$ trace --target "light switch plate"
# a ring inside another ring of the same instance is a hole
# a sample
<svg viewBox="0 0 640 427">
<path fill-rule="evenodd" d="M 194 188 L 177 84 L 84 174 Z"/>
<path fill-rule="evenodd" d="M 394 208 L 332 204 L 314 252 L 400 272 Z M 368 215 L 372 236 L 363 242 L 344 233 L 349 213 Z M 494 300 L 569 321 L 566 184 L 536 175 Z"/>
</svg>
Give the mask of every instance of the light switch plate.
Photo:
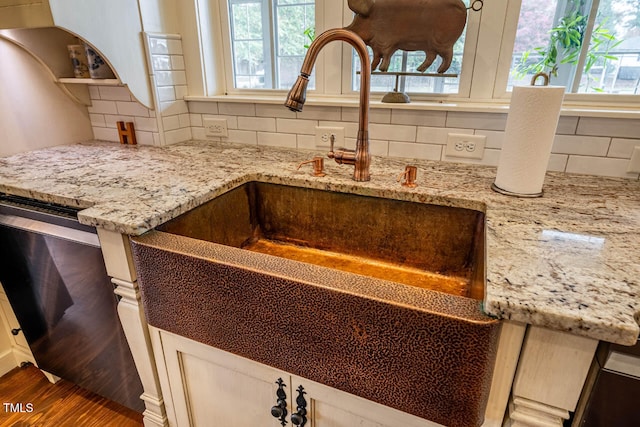
<svg viewBox="0 0 640 427">
<path fill-rule="evenodd" d="M 640 173 L 640 146 L 635 146 L 630 160 L 628 165 L 627 172 L 630 173 Z"/>
</svg>

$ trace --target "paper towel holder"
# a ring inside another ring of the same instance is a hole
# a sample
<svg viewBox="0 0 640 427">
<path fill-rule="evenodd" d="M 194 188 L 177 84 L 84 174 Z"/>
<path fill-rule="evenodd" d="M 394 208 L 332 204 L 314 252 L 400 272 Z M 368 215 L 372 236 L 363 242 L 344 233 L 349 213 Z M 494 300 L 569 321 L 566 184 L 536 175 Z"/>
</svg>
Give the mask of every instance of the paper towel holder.
<svg viewBox="0 0 640 427">
<path fill-rule="evenodd" d="M 539 192 L 535 193 L 519 193 L 505 190 L 497 186 L 494 181 L 491 185 L 491 189 L 496 192 L 504 195 L 523 198 L 537 198 L 543 196 L 543 189 Z M 549 86 L 549 74 L 543 72 L 539 72 L 534 75 L 531 80 L 530 85 L 532 86 L 536 86 L 536 80 L 541 77 L 543 78 L 543 84 L 540 86 Z"/>
<path fill-rule="evenodd" d="M 530 83 L 531 87 L 536 85 L 536 81 L 539 77 L 543 77 L 543 82 L 542 86 L 548 86 L 549 84 L 550 79 L 549 74 L 542 72 L 537 72 L 532 78 Z"/>
<path fill-rule="evenodd" d="M 543 195 L 543 190 L 538 193 L 531 193 L 529 194 L 512 192 L 507 190 L 501 189 L 500 187 L 496 186 L 495 182 L 491 184 L 491 189 L 496 192 L 504 195 L 523 198 L 535 198 L 542 197 Z"/>
</svg>

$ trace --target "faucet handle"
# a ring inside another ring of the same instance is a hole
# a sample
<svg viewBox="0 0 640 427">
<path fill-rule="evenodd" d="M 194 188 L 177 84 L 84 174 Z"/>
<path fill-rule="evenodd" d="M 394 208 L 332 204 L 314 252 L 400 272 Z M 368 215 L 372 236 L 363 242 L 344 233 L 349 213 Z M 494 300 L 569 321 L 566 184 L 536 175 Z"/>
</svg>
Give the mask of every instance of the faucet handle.
<svg viewBox="0 0 640 427">
<path fill-rule="evenodd" d="M 407 165 L 402 173 L 398 176 L 397 181 L 400 182 L 404 177 L 404 181 L 400 184 L 407 187 L 414 188 L 418 185 L 415 182 L 417 178 L 417 166 Z"/>
<path fill-rule="evenodd" d="M 298 166 L 296 170 L 299 170 L 304 164 L 313 163 L 313 170 L 312 175 L 318 177 L 322 177 L 326 175 L 324 172 L 324 160 L 322 156 L 314 156 L 313 159 L 301 162 Z"/>
</svg>

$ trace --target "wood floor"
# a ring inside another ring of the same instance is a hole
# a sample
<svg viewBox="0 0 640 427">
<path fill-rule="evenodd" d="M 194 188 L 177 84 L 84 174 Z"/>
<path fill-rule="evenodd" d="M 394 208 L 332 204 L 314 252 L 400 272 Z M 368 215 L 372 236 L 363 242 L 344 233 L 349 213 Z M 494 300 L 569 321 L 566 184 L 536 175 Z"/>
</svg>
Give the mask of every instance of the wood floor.
<svg viewBox="0 0 640 427">
<path fill-rule="evenodd" d="M 114 427 L 142 427 L 142 415 L 116 403 L 96 395 L 64 380 L 51 384 L 35 366 L 27 366 L 22 368 L 16 368 L 0 378 L 0 423 L 0 427 Z M 27 403 L 32 403 L 33 412 L 28 412 Z M 20 408 L 17 403 L 22 403 L 23 412 L 19 412 Z M 14 404 L 12 409 L 8 404 Z"/>
</svg>

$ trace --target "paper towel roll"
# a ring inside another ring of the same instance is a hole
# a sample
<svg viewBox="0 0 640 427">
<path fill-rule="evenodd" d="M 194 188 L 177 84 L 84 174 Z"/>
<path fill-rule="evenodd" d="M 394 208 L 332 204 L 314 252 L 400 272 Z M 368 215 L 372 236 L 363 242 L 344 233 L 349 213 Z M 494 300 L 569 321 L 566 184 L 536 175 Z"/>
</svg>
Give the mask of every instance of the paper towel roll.
<svg viewBox="0 0 640 427">
<path fill-rule="evenodd" d="M 522 196 L 537 196 L 541 194 L 546 171 L 557 126 L 565 88 L 561 86 L 515 86 L 513 90 L 505 131 L 504 140 L 494 185 L 500 190 Z"/>
</svg>

